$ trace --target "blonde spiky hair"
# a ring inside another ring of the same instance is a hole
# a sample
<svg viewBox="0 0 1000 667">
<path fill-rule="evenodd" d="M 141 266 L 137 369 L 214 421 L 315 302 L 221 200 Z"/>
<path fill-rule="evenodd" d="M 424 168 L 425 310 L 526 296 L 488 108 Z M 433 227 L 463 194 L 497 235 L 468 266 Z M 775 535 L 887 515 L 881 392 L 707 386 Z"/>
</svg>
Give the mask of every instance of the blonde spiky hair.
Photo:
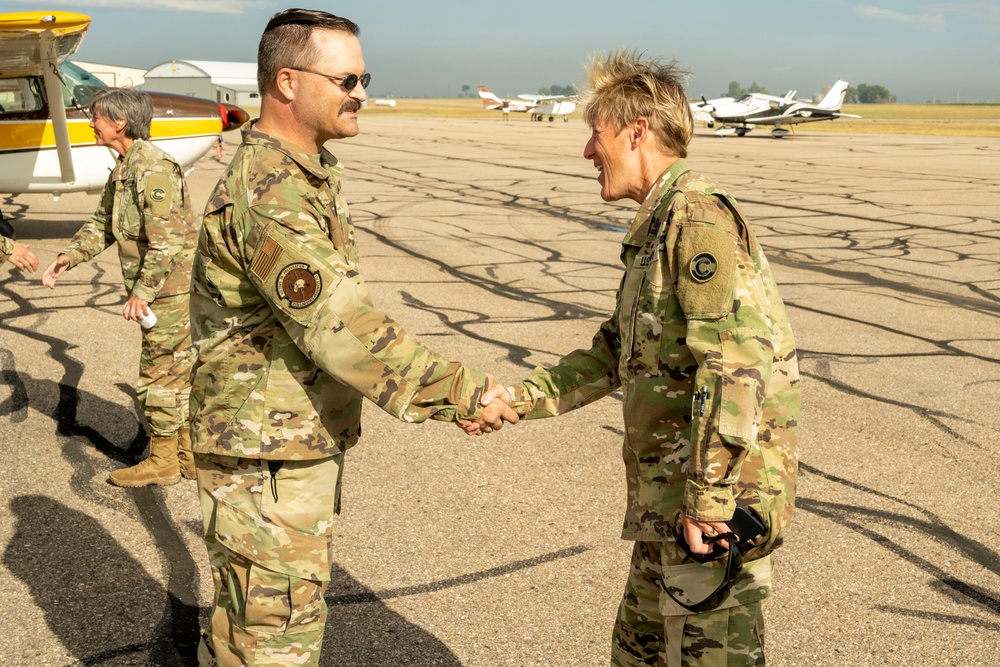
<svg viewBox="0 0 1000 667">
<path fill-rule="evenodd" d="M 671 154 L 684 159 L 687 155 L 687 146 L 693 134 L 693 119 L 684 87 L 690 72 L 679 67 L 677 62 L 644 57 L 643 53 L 631 50 L 618 50 L 613 52 L 595 54 L 586 67 L 588 81 L 584 91 L 587 100 L 584 117 L 590 127 L 603 123 L 611 123 L 619 131 L 639 117 L 645 117 L 662 148 Z"/>
</svg>

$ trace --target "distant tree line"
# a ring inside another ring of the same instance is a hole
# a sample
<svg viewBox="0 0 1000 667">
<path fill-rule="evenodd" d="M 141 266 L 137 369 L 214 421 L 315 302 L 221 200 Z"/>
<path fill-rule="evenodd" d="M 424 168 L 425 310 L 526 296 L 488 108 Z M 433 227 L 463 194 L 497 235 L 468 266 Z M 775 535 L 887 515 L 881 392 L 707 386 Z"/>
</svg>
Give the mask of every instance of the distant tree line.
<svg viewBox="0 0 1000 667">
<path fill-rule="evenodd" d="M 748 93 L 770 94 L 768 90 L 764 87 L 759 85 L 755 82 L 748 88 L 743 88 L 737 80 L 730 82 L 728 91 L 721 96 L 731 97 L 737 99 Z"/>
<path fill-rule="evenodd" d="M 886 88 L 880 85 L 871 85 L 862 83 L 857 86 L 857 103 L 867 104 L 894 103 L 897 101 L 896 95 Z"/>
<path fill-rule="evenodd" d="M 577 88 L 571 84 L 563 86 L 555 84 L 549 87 L 538 89 L 538 94 L 545 96 L 556 96 L 563 95 L 568 96 L 577 95 Z"/>
</svg>

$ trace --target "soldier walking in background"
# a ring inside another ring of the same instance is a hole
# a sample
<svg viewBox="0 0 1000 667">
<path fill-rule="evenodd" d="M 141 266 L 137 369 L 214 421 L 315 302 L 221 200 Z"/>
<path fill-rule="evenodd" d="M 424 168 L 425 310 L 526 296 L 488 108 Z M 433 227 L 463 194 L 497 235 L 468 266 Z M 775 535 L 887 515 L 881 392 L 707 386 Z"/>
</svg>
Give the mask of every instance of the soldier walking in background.
<svg viewBox="0 0 1000 667">
<path fill-rule="evenodd" d="M 199 232 L 180 165 L 171 157 L 149 142 L 153 105 L 149 94 L 131 89 L 116 88 L 99 91 L 91 103 L 92 123 L 97 145 L 108 146 L 119 154 L 95 213 L 74 236 L 70 244 L 43 273 L 42 282 L 51 289 L 67 270 L 94 257 L 116 242 L 128 299 L 123 310 L 124 319 L 143 323 L 137 399 L 148 424 L 151 441 L 149 457 L 134 466 L 111 472 L 109 482 L 124 487 L 176 484 L 182 477 L 195 478 L 188 425 L 191 365 L 194 357 L 189 324 L 189 297 L 191 269 Z"/>
<path fill-rule="evenodd" d="M 762 249 L 733 199 L 715 183 L 691 171 L 684 160 L 694 127 L 679 68 L 627 52 L 595 58 L 588 68 L 590 99 L 584 115 L 593 132 L 583 154 L 596 165 L 603 200 L 633 199 L 641 206 L 623 242 L 621 257 L 625 266 L 614 313 L 598 330 L 591 348 L 570 353 L 548 369 L 538 368 L 521 384 L 507 389 L 516 411 L 528 420 L 562 414 L 622 389 L 627 500 L 622 537 L 635 542 L 629 574 L 613 632 L 613 666 L 728 667 L 764 664 L 762 601 L 771 592 L 771 555 L 792 515 L 796 474 L 799 379 L 795 347 L 786 312 Z M 743 544 L 733 534 L 746 527 Z"/>
<path fill-rule="evenodd" d="M 216 590 L 210 623 L 199 648 L 200 665 L 304 666 L 318 664 L 328 610 L 323 595 L 330 578 L 334 531 L 345 451 L 358 441 L 363 397 L 403 421 L 482 419 L 483 429 L 501 428 L 500 412 L 511 422 L 518 418 L 501 400 L 483 410 L 479 403 L 491 380 L 483 374 L 448 361 L 409 338 L 397 322 L 374 308 L 359 269 L 354 227 L 341 192 L 341 165 L 323 144 L 359 134 L 357 115 L 369 84 L 355 23 L 324 12 L 293 9 L 274 15 L 265 28 L 258 50 L 258 79 L 262 102 L 260 119 L 244 130 L 242 143 L 207 205 L 192 285 L 192 329 L 198 355 L 193 374 L 192 429 L 206 540 Z"/>
</svg>

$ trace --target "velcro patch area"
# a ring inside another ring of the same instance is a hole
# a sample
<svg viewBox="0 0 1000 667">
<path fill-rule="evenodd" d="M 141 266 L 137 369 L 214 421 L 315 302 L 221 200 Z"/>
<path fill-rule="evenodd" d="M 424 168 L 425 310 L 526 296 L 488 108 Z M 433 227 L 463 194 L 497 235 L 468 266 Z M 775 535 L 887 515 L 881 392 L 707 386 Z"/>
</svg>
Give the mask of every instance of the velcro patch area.
<svg viewBox="0 0 1000 667">
<path fill-rule="evenodd" d="M 735 239 L 726 232 L 715 228 L 691 225 L 682 227 L 679 235 L 678 256 L 678 297 L 682 310 L 689 319 L 718 319 L 727 315 L 731 308 L 733 293 L 733 283 L 737 249 Z"/>
<path fill-rule="evenodd" d="M 313 257 L 301 246 L 270 227 L 259 242 L 259 247 L 251 262 L 250 275 L 264 296 L 293 319 L 305 325 L 321 302 L 320 298 L 324 290 L 336 283 L 336 277 L 325 264 Z"/>
<path fill-rule="evenodd" d="M 152 173 L 144 181 L 146 205 L 155 217 L 167 217 L 170 213 L 173 195 L 172 190 L 173 188 L 170 175 L 165 173 Z"/>
</svg>

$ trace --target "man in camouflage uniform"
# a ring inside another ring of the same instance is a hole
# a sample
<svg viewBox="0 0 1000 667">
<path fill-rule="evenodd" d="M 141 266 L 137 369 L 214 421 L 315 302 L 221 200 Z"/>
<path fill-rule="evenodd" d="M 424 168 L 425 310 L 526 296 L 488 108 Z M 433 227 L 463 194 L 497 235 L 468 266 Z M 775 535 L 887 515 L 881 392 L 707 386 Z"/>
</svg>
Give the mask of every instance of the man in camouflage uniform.
<svg viewBox="0 0 1000 667">
<path fill-rule="evenodd" d="M 799 379 L 794 342 L 785 309 L 763 252 L 733 199 L 714 183 L 692 172 L 684 160 L 694 127 L 679 69 L 623 51 L 594 59 L 588 70 L 591 95 L 585 116 L 593 131 L 583 156 L 595 163 L 603 200 L 631 199 L 642 204 L 623 242 L 621 257 L 625 267 L 614 313 L 600 328 L 590 349 L 572 352 L 549 369 L 538 368 L 511 392 L 515 411 L 529 419 L 559 415 L 622 389 L 625 432 L 623 447 L 627 481 L 627 503 L 622 538 L 635 541 L 629 576 L 613 632 L 612 665 L 727 666 L 764 664 L 761 602 L 770 592 L 772 550 L 780 544 L 782 530 L 791 518 L 797 467 L 796 432 L 799 409 Z M 675 538 L 682 531 L 693 553 L 710 554 L 709 538 L 726 533 L 737 503 L 753 510 L 765 522 L 766 533 L 748 544 L 741 573 L 718 606 L 697 614 L 675 602 L 693 606 L 707 598 L 725 577 L 725 564 L 718 560 L 703 564 L 686 559 Z"/>
<path fill-rule="evenodd" d="M 243 133 L 243 142 L 207 205 L 192 285 L 192 330 L 198 353 L 193 376 L 192 433 L 215 595 L 210 624 L 199 648 L 199 664 L 262 667 L 318 664 L 327 612 L 323 594 L 330 578 L 334 530 L 345 451 L 358 441 L 363 397 L 403 421 L 479 419 L 501 428 L 500 411 L 513 422 L 518 417 L 503 404 L 480 408 L 480 398 L 490 385 L 487 376 L 444 359 L 409 338 L 396 322 L 373 307 L 359 268 L 354 228 L 341 191 L 341 166 L 323 143 L 358 134 L 357 115 L 369 81 L 354 23 L 324 12 L 290 9 L 271 17 L 258 50 L 258 81 L 262 99 L 261 117 Z"/>
<path fill-rule="evenodd" d="M 9 258 L 13 265 L 22 271 L 29 272 L 34 272 L 38 266 L 38 262 L 37 258 L 27 245 L 15 242 L 6 236 L 0 235 L 0 264 L 5 263 Z"/>
<path fill-rule="evenodd" d="M 139 322 L 151 311 L 157 319 L 151 328 L 143 327 L 137 398 L 148 425 L 151 438 L 149 457 L 132 467 L 111 472 L 109 482 L 124 487 L 176 484 L 182 477 L 195 478 L 188 423 L 191 367 L 195 353 L 190 338 L 189 296 L 191 269 L 199 231 L 191 206 L 181 167 L 173 158 L 149 142 L 153 105 L 149 94 L 131 89 L 108 89 L 97 94 L 91 104 L 92 126 L 98 145 L 107 145 L 119 154 L 96 211 L 73 238 L 69 246 L 43 273 L 43 283 L 51 289 L 67 270 L 94 257 L 116 242 L 128 299 L 122 313 L 126 319 Z"/>
</svg>

